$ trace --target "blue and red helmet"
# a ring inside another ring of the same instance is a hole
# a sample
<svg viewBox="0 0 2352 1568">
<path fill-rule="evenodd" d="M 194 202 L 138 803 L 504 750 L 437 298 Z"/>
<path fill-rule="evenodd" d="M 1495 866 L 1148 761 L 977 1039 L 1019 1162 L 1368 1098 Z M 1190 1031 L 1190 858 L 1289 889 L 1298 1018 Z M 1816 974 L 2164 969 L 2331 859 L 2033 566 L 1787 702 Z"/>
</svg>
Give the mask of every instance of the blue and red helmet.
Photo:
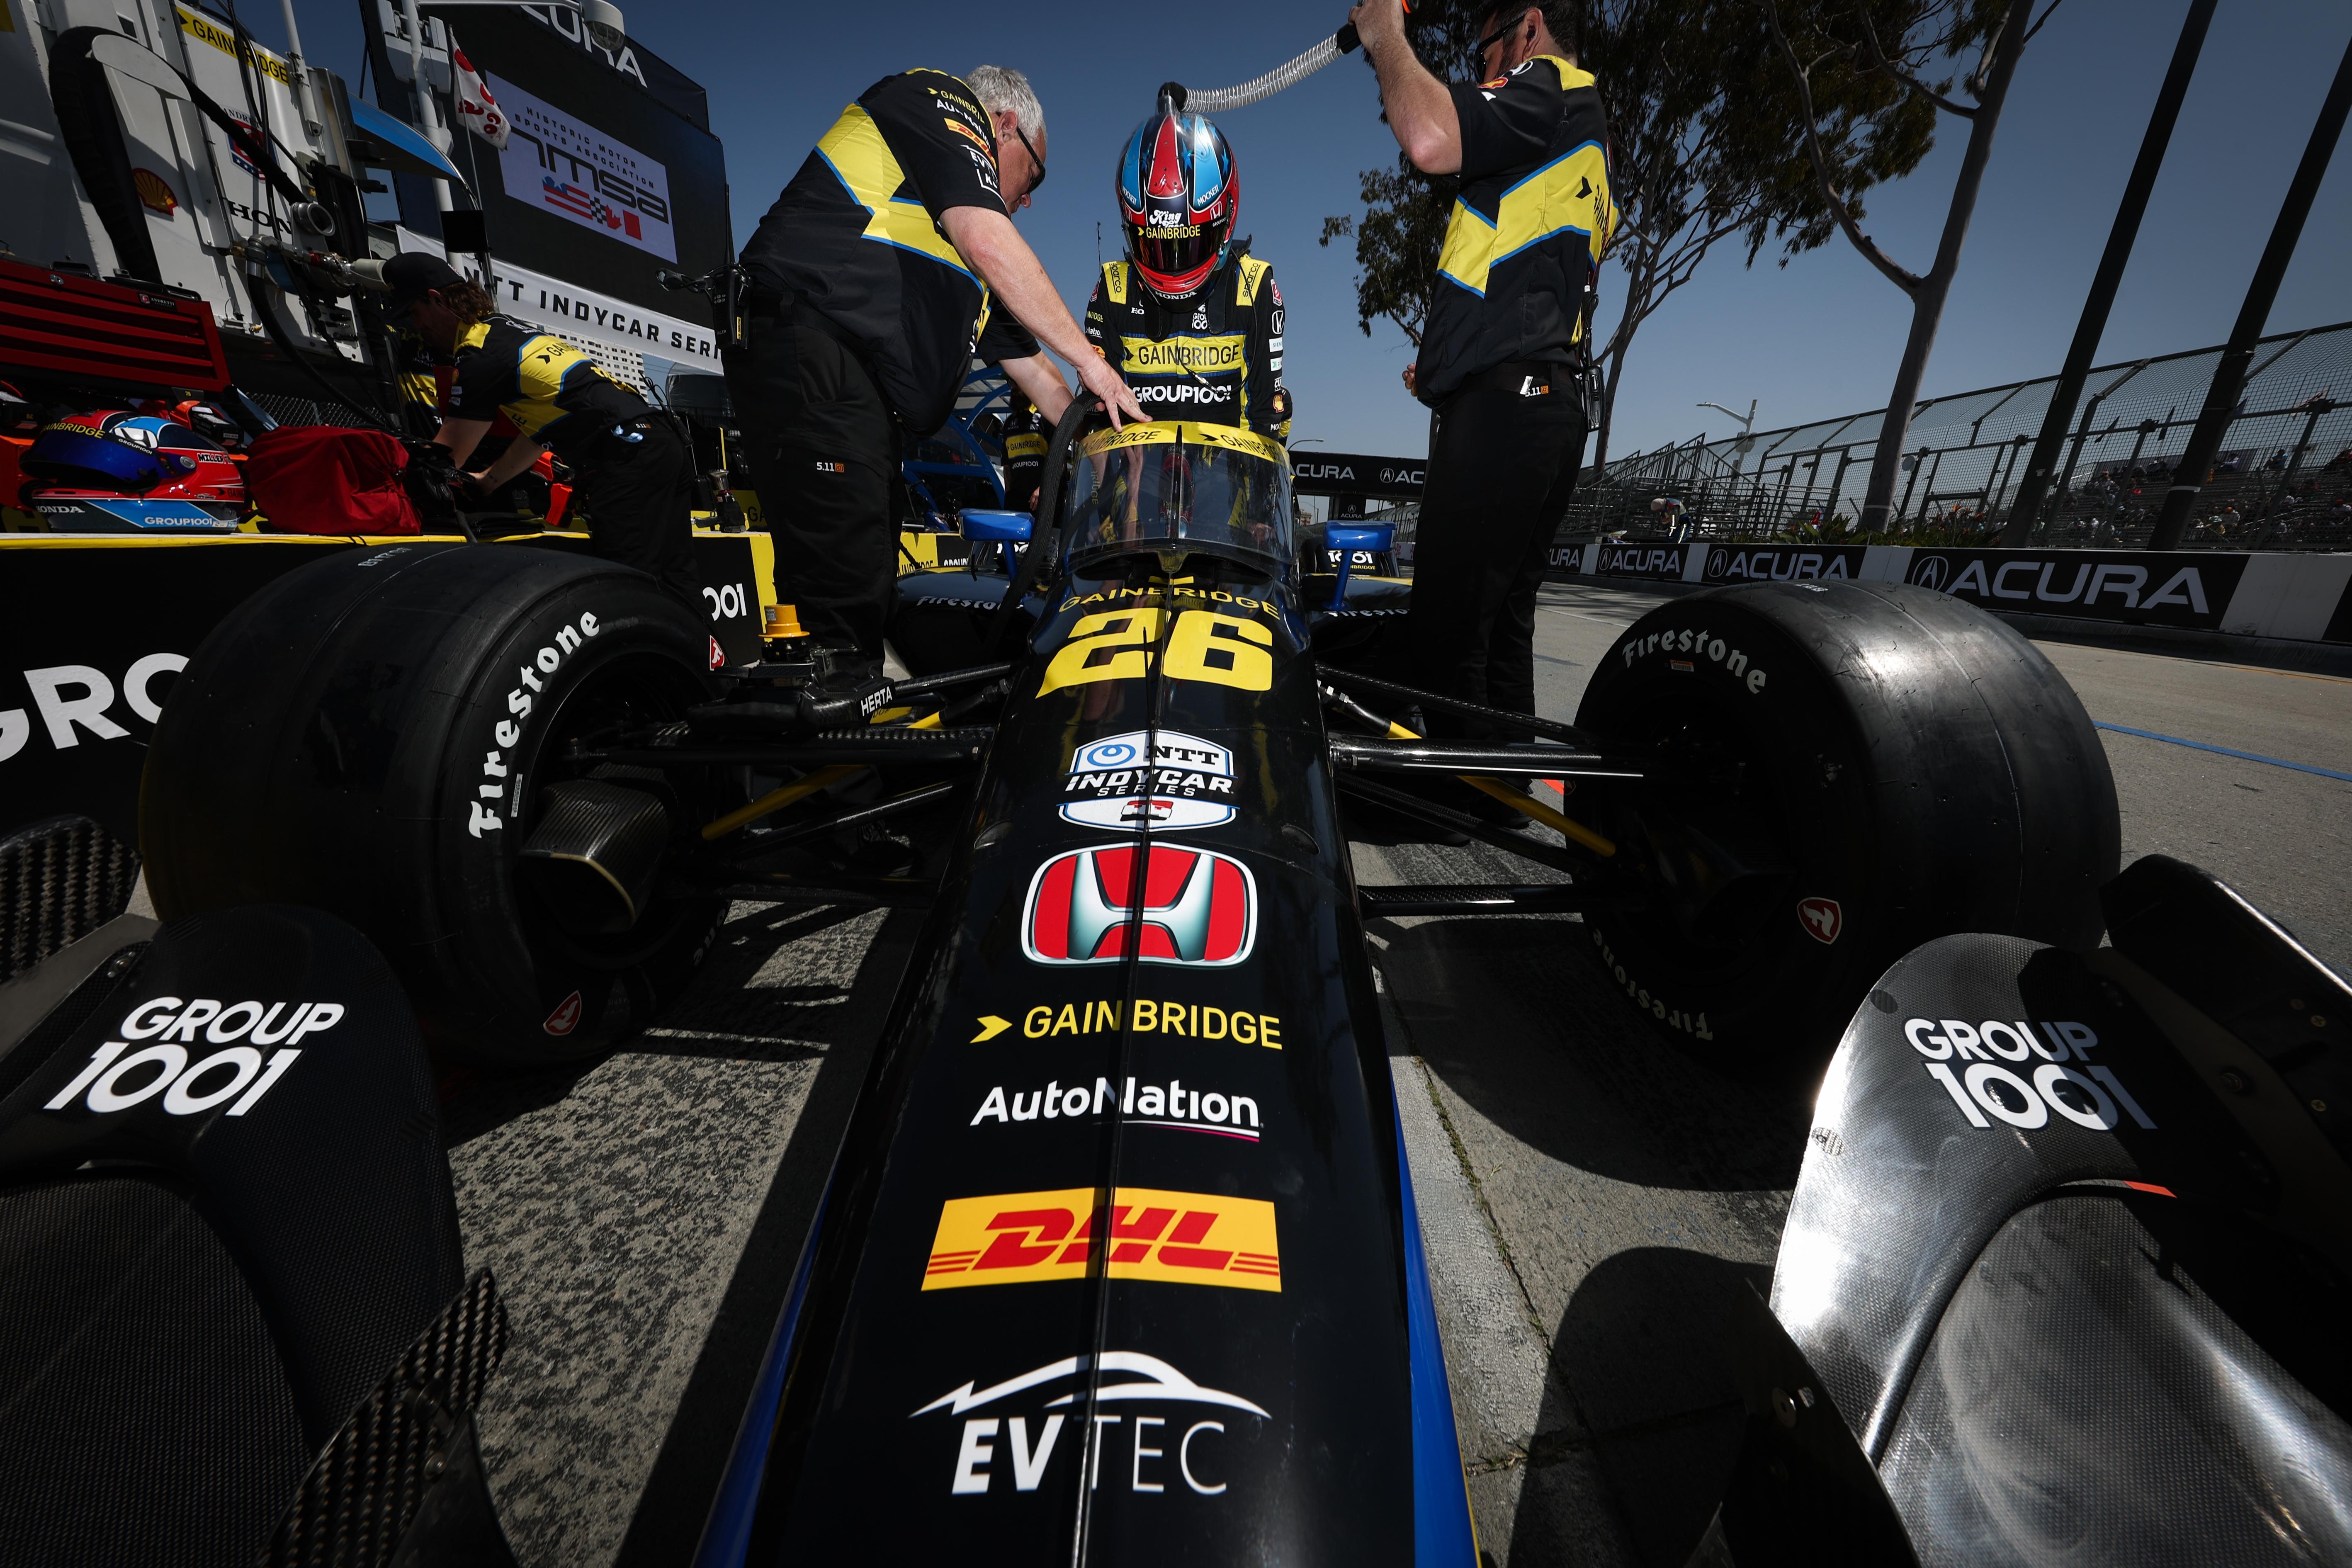
<svg viewBox="0 0 2352 1568">
<path fill-rule="evenodd" d="M 1196 292 L 1213 276 L 1227 254 L 1239 203 L 1234 153 L 1223 133 L 1202 115 L 1186 113 L 1165 99 L 1160 111 L 1139 125 L 1127 142 L 1118 167 L 1116 184 L 1129 256 L 1148 288 L 1163 298 L 1181 298 Z"/>
</svg>

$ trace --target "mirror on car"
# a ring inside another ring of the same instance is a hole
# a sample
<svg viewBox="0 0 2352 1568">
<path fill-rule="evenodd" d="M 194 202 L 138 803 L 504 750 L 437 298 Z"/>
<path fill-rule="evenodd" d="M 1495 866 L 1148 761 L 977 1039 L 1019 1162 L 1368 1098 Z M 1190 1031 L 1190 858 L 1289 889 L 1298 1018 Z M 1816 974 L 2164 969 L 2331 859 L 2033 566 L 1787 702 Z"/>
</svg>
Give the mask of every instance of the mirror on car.
<svg viewBox="0 0 2352 1568">
<path fill-rule="evenodd" d="M 1034 520 L 1028 512 L 1009 510 L 967 510 L 961 513 L 961 532 L 967 540 L 976 542 L 1026 542 L 1032 539 Z"/>
</svg>

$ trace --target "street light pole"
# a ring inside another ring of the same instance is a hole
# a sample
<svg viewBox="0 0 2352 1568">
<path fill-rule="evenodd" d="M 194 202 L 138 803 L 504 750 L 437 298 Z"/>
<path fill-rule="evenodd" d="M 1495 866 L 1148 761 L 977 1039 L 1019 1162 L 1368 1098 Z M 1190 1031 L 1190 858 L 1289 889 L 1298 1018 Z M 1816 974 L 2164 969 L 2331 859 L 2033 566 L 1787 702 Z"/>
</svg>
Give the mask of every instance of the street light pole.
<svg viewBox="0 0 2352 1568">
<path fill-rule="evenodd" d="M 1736 410 L 1717 403 L 1701 402 L 1695 406 L 1715 408 L 1741 422 L 1743 441 L 1749 436 L 1756 415 L 1759 401 L 1752 399 L 1749 409 L 1744 416 Z"/>
</svg>

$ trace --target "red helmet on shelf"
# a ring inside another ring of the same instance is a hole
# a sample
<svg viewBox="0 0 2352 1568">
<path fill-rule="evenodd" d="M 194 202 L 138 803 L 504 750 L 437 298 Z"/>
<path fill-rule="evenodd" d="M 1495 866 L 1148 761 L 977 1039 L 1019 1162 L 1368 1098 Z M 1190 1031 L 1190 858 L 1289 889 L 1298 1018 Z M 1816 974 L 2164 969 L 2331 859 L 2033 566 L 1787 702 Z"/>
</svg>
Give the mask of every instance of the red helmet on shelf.
<svg viewBox="0 0 2352 1568">
<path fill-rule="evenodd" d="M 117 409 L 67 416 L 41 430 L 21 460 L 20 504 L 43 517 L 51 531 L 64 532 L 235 531 L 247 507 L 247 489 L 237 462 L 218 442 L 191 426 L 161 414 Z"/>
</svg>

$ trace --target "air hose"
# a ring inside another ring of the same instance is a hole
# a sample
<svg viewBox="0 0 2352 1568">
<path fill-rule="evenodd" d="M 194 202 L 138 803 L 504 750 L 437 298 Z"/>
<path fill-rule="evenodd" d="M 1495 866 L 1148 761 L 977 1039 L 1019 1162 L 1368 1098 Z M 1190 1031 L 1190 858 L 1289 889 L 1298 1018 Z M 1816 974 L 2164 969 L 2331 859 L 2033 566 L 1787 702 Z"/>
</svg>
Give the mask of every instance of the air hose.
<svg viewBox="0 0 2352 1568">
<path fill-rule="evenodd" d="M 1353 22 L 1345 24 L 1334 34 L 1274 70 L 1234 87 L 1190 93 L 1172 83 L 1177 110 L 1213 115 L 1253 105 L 1301 81 L 1359 47 L 1360 37 Z"/>
</svg>

